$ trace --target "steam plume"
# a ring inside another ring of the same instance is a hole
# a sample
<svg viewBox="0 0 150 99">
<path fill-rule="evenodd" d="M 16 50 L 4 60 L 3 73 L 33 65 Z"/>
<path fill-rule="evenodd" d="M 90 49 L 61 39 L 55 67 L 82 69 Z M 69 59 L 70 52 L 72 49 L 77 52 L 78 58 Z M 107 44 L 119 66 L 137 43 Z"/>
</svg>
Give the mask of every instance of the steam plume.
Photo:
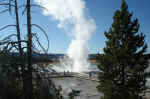
<svg viewBox="0 0 150 99">
<path fill-rule="evenodd" d="M 48 10 L 43 10 L 43 14 L 46 16 L 51 16 L 53 19 L 59 21 L 58 28 L 62 28 L 68 31 L 65 32 L 70 32 L 72 36 L 72 40 L 67 52 L 69 57 L 73 62 L 73 66 L 72 71 L 76 72 L 80 72 L 85 70 L 88 66 L 89 64 L 87 60 L 88 58 L 88 41 L 90 38 L 93 32 L 95 31 L 96 27 L 94 20 L 88 15 L 86 15 L 86 10 L 85 1 L 83 0 L 35 0 L 35 2 L 42 6 L 46 8 Z"/>
</svg>

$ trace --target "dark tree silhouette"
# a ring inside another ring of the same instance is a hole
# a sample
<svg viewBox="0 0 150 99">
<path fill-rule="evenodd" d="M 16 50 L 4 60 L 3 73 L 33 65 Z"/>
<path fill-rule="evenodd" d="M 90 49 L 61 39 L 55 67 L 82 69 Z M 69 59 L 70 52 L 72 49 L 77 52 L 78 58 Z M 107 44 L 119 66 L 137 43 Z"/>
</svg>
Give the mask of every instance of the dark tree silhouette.
<svg viewBox="0 0 150 99">
<path fill-rule="evenodd" d="M 55 99 L 59 99 L 59 95 L 58 97 L 57 94 L 58 91 L 51 79 L 51 78 L 47 77 L 49 74 L 45 68 L 47 65 L 47 63 L 41 65 L 37 64 L 33 64 L 33 59 L 32 55 L 40 48 L 36 48 L 36 47 L 33 41 L 33 38 L 36 39 L 37 43 L 41 48 L 45 54 L 47 54 L 49 47 L 49 40 L 47 35 L 45 31 L 39 25 L 35 24 L 31 24 L 31 7 L 40 7 L 40 6 L 33 4 L 32 5 L 30 0 L 26 0 L 26 4 L 18 6 L 18 0 L 4 0 L 0 1 L 0 6 L 3 6 L 7 9 L 2 9 L 1 13 L 9 12 L 9 14 L 15 16 L 15 22 L 17 23 L 13 24 L 7 25 L 1 28 L 0 27 L 0 31 L 7 29 L 14 26 L 17 33 L 15 34 L 11 34 L 8 36 L 0 40 L 0 98 L 3 99 L 46 99 L 50 98 Z M 24 8 L 23 12 L 22 10 L 22 15 L 25 15 L 26 19 L 27 33 L 27 39 L 22 39 L 21 34 L 20 21 L 22 17 L 20 16 L 19 15 L 19 8 Z M 34 33 L 32 32 L 37 30 L 32 28 L 38 28 L 45 36 L 48 42 L 48 47 L 47 49 L 43 47 L 38 37 L 38 32 Z M 12 39 L 12 37 L 16 37 L 16 39 Z M 42 74 L 41 71 L 45 71 Z"/>
<path fill-rule="evenodd" d="M 104 55 L 99 55 L 98 59 L 99 63 L 98 69 L 99 68 L 101 72 L 99 74 L 99 83 L 98 87 L 97 87 L 100 92 L 104 93 L 104 95 L 103 99 L 142 99 L 142 94 L 143 96 L 146 89 L 146 79 L 148 75 L 148 71 L 147 73 L 146 70 L 148 66 L 148 60 L 144 55 L 146 51 L 147 47 L 147 46 L 144 40 L 145 37 L 143 33 L 139 33 L 139 28 L 140 26 L 137 19 L 132 20 L 132 15 L 128 10 L 128 6 L 125 0 L 122 0 L 121 9 L 117 10 L 114 15 L 113 20 L 112 26 L 110 28 L 108 32 L 104 32 L 107 39 L 106 42 L 106 46 L 104 49 Z"/>
</svg>

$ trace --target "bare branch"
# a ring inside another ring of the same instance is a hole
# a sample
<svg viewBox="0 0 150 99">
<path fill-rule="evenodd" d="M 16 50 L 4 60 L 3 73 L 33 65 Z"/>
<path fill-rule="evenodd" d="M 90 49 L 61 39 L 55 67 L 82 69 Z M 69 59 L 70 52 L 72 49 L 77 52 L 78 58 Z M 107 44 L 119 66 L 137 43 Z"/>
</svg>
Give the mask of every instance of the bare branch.
<svg viewBox="0 0 150 99">
<path fill-rule="evenodd" d="M 45 49 L 40 42 L 37 36 L 35 34 L 35 37 L 39 45 L 46 54 L 48 53 L 48 50 Z"/>
<path fill-rule="evenodd" d="M 23 16 L 25 12 L 26 12 L 27 8 L 27 7 L 26 5 L 25 8 L 22 13 Z"/>
<path fill-rule="evenodd" d="M 40 27 L 40 26 L 36 24 L 32 24 L 31 26 L 34 26 L 41 30 L 44 34 L 48 42 L 48 47 L 46 51 L 48 52 L 49 48 L 49 39 L 47 34 L 44 30 L 44 29 Z"/>
<path fill-rule="evenodd" d="M 11 6 L 15 7 L 16 6 L 9 3 L 0 3 L 0 5 L 5 6 Z"/>
<path fill-rule="evenodd" d="M 35 4 L 31 4 L 31 7 L 36 7 L 41 8 L 47 11 L 48 11 L 48 9 L 42 6 Z"/>
<path fill-rule="evenodd" d="M 0 14 L 4 13 L 10 10 L 8 9 L 6 9 L 1 11 L 0 10 Z"/>
<path fill-rule="evenodd" d="M 4 41 L 9 39 L 14 36 L 17 37 L 17 35 L 16 34 L 12 34 L 10 35 L 9 35 L 2 39 Z"/>
<path fill-rule="evenodd" d="M 18 46 L 16 45 L 12 43 L 11 42 L 11 47 L 7 50 L 10 51 L 14 48 L 17 50 L 20 50 L 16 47 Z"/>
<path fill-rule="evenodd" d="M 36 7 L 41 8 L 48 11 L 48 9 L 42 6 L 35 4 L 31 4 L 31 7 Z M 18 8 L 26 7 L 26 5 L 20 5 Z"/>
<path fill-rule="evenodd" d="M 8 10 L 11 16 L 12 12 L 11 14 L 12 10 L 13 9 L 11 8 L 16 6 L 12 4 L 12 0 L 10 0 L 6 3 L 2 2 L 4 3 L 0 3 L 1 6 L 8 6 Z"/>
<path fill-rule="evenodd" d="M 40 53 L 40 49 L 39 51 L 34 44 L 34 42 L 32 47 L 33 47 L 34 52 L 36 52 Z"/>
<path fill-rule="evenodd" d="M 9 43 L 9 41 L 0 41 L 0 45 L 3 45 Z"/>
<path fill-rule="evenodd" d="M 27 9 L 27 6 L 26 5 L 22 5 L 17 8 L 20 9 L 20 8 L 24 7 L 24 10 L 22 12 L 22 17 L 24 15 Z"/>
<path fill-rule="evenodd" d="M 18 41 L 12 41 L 8 40 L 10 41 L 0 41 L 0 45 L 9 44 L 13 43 L 14 44 L 18 44 L 18 42 Z M 20 41 L 19 42 L 23 42 L 27 43 L 27 41 L 26 40 L 22 40 Z"/>
<path fill-rule="evenodd" d="M 37 7 L 45 10 L 48 11 L 48 9 L 42 6 L 34 4 L 31 4 L 31 7 Z M 17 8 L 20 8 L 25 7 L 25 8 L 22 13 L 23 16 L 24 14 L 25 13 L 27 9 L 26 5 L 22 5 Z"/>
<path fill-rule="evenodd" d="M 4 49 L 8 49 L 8 46 L 13 42 L 8 42 L 6 46 L 5 45 Z"/>
<path fill-rule="evenodd" d="M 7 25 L 5 26 L 1 28 L 0 27 L 0 31 L 1 31 L 9 27 L 16 27 L 16 25 Z"/>
</svg>

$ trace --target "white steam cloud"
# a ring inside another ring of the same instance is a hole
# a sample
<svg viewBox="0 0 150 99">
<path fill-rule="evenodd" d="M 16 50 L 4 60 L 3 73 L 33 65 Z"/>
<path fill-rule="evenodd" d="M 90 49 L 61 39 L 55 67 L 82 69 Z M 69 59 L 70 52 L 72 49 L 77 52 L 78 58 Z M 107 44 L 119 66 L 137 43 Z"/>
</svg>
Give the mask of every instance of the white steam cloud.
<svg viewBox="0 0 150 99">
<path fill-rule="evenodd" d="M 84 71 L 89 65 L 88 60 L 87 62 L 88 56 L 88 41 L 90 38 L 93 32 L 95 31 L 96 27 L 94 20 L 89 16 L 86 15 L 86 10 L 85 1 L 83 0 L 35 0 L 35 2 L 42 6 L 46 8 L 48 10 L 43 10 L 43 14 L 46 16 L 51 16 L 51 17 L 59 22 L 58 27 L 58 28 L 62 28 L 70 31 L 66 31 L 66 32 L 70 32 L 72 36 L 72 40 L 67 52 L 69 57 L 72 61 L 73 63 L 73 67 L 71 71 L 78 72 Z"/>
</svg>

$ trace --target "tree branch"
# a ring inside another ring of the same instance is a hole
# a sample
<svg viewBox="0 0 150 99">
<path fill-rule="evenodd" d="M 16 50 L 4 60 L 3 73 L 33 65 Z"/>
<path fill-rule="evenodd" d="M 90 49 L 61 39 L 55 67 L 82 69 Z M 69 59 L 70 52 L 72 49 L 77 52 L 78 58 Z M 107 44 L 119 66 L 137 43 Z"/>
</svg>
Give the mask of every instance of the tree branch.
<svg viewBox="0 0 150 99">
<path fill-rule="evenodd" d="M 48 53 L 49 47 L 49 39 L 47 34 L 44 30 L 43 28 L 36 24 L 32 24 L 31 26 L 34 26 L 41 30 L 44 34 L 48 42 L 48 48 L 46 50 Z"/>
<path fill-rule="evenodd" d="M 0 3 L 0 5 L 5 6 L 11 6 L 15 7 L 16 6 L 9 3 Z"/>
<path fill-rule="evenodd" d="M 17 37 L 17 35 L 16 34 L 12 34 L 10 35 L 9 35 L 5 37 L 2 39 L 3 41 L 8 40 L 12 37 L 14 36 Z"/>
<path fill-rule="evenodd" d="M 0 31 L 1 31 L 9 27 L 16 27 L 16 25 L 7 25 L 5 26 L 1 28 L 0 27 Z"/>
<path fill-rule="evenodd" d="M 10 10 L 8 9 L 6 9 L 1 11 L 0 10 L 0 14 L 4 13 Z"/>
</svg>

